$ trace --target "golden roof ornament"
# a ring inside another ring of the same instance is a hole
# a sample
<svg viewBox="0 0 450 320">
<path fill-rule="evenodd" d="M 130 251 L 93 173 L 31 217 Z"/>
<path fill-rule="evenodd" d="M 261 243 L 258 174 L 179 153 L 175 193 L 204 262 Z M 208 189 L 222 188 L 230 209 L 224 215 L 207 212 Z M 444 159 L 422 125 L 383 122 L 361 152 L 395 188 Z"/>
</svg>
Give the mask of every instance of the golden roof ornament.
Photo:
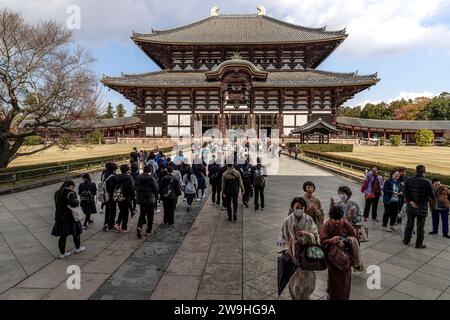
<svg viewBox="0 0 450 320">
<path fill-rule="evenodd" d="M 218 6 L 214 6 L 211 10 L 211 17 L 217 16 L 219 15 L 218 13 L 220 9 Z"/>
<path fill-rule="evenodd" d="M 258 13 L 258 15 L 261 16 L 265 16 L 266 14 L 266 8 L 263 6 L 259 6 L 257 7 Z"/>
<path fill-rule="evenodd" d="M 233 58 L 231 59 L 238 59 L 242 60 L 242 58 L 239 52 L 235 52 L 233 55 Z"/>
</svg>

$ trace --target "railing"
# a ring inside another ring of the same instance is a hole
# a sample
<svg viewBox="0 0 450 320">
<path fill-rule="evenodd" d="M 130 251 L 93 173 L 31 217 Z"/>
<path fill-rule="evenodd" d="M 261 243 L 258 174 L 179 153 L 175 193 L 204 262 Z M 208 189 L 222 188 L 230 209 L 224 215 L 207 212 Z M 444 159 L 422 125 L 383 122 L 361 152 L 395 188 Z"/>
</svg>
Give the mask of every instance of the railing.
<svg viewBox="0 0 450 320">
<path fill-rule="evenodd" d="M 89 161 L 88 159 L 83 161 L 77 161 L 72 163 L 42 167 L 31 169 L 22 170 L 20 169 L 15 169 L 11 172 L 4 173 L 0 173 L 0 184 L 4 184 L 9 183 L 15 184 L 19 181 L 26 179 L 31 179 L 60 174 L 80 170 L 86 170 L 104 167 L 106 163 L 111 162 L 124 162 L 129 160 L 129 156 L 112 156 L 114 157 L 99 160 L 95 160 Z"/>
<path fill-rule="evenodd" d="M 303 153 L 299 156 L 311 160 L 313 160 L 327 164 L 329 164 L 334 169 L 342 173 L 349 174 L 357 175 L 359 173 L 361 174 L 361 178 L 365 177 L 371 168 L 366 167 L 350 163 L 343 161 L 331 159 L 324 157 L 307 153 Z M 385 179 L 386 173 L 382 171 L 377 172 Z"/>
</svg>

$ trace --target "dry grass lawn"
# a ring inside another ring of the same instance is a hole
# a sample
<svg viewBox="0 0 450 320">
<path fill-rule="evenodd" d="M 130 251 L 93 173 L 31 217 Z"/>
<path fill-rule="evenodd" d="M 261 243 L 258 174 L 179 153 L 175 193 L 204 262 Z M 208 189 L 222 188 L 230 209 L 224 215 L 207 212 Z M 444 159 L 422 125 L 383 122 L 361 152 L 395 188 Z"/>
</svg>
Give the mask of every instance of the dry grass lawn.
<svg viewBox="0 0 450 320">
<path fill-rule="evenodd" d="M 148 150 L 153 149 L 156 145 L 136 145 L 114 144 L 109 145 L 78 146 L 69 147 L 69 150 L 62 150 L 56 146 L 33 155 L 20 157 L 13 161 L 10 165 L 10 167 L 43 163 L 50 163 L 54 162 L 90 158 L 102 156 L 117 155 L 131 152 L 133 147 L 136 146 L 139 150 L 142 148 Z M 25 152 L 33 150 L 34 147 L 23 147 L 19 152 Z M 166 145 L 160 145 L 160 148 L 168 146 Z"/>
<path fill-rule="evenodd" d="M 353 153 L 331 153 L 337 155 L 354 158 L 383 163 L 385 164 L 403 166 L 410 168 L 414 168 L 419 164 L 426 165 L 427 171 L 441 174 L 450 175 L 450 147 L 435 147 L 437 146 L 423 148 L 414 146 L 401 146 L 397 147 L 389 146 L 382 146 L 378 147 L 370 146 L 355 146 Z"/>
</svg>

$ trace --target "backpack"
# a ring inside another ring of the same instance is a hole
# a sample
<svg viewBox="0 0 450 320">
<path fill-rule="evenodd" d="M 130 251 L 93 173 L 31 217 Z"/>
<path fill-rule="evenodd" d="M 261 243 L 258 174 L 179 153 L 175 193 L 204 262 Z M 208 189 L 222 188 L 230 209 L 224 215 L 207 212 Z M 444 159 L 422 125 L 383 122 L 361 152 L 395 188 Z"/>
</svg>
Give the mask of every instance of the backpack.
<svg viewBox="0 0 450 320">
<path fill-rule="evenodd" d="M 261 168 L 256 170 L 255 171 L 254 186 L 264 188 L 265 186 L 265 179 L 263 175 L 261 173 Z"/>
<path fill-rule="evenodd" d="M 248 181 L 249 180 L 251 179 L 252 174 L 250 170 L 247 170 L 243 172 L 243 179 Z"/>
<path fill-rule="evenodd" d="M 97 198 L 102 204 L 107 202 L 109 199 L 109 195 L 106 189 L 106 182 L 114 175 L 112 174 L 105 180 L 100 182 L 97 187 L 97 192 L 96 196 Z"/>
<path fill-rule="evenodd" d="M 80 195 L 80 198 L 82 202 L 91 202 L 93 199 L 91 191 L 82 191 Z"/>
<path fill-rule="evenodd" d="M 123 186 L 121 184 L 117 184 L 119 185 L 116 185 L 113 195 L 113 200 L 116 202 L 122 202 L 126 200 L 125 195 L 124 197 Z"/>
<path fill-rule="evenodd" d="M 165 198 L 169 198 L 172 193 L 172 186 L 173 176 L 170 180 L 170 182 L 165 186 L 163 188 L 161 192 L 162 197 Z"/>
</svg>

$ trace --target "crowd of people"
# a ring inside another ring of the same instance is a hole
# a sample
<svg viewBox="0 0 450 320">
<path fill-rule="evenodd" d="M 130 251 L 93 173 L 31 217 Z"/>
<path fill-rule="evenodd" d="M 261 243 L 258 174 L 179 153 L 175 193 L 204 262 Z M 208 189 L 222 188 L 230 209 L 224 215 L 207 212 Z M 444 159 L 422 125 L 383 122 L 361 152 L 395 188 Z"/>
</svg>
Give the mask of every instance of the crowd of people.
<svg viewBox="0 0 450 320">
<path fill-rule="evenodd" d="M 114 163 L 107 163 L 98 185 L 93 183 L 89 174 L 84 174 L 76 193 L 74 181 L 65 181 L 55 195 L 56 213 L 52 235 L 59 237 L 59 258 L 63 259 L 69 255 L 65 244 L 68 236 L 73 236 L 76 248 L 75 254 L 85 250 L 80 243 L 80 236 L 84 229 L 88 229 L 93 222 L 92 215 L 97 213 L 97 202 L 100 202 L 100 211 L 104 214 L 103 231 L 108 232 L 128 233 L 128 219 L 136 214 L 139 206 L 139 217 L 137 227 L 137 238 L 151 235 L 154 221 L 154 215 L 160 212 L 161 203 L 163 208 L 163 225 L 173 226 L 175 222 L 175 213 L 179 197 L 184 194 L 183 201 L 187 201 L 187 212 L 192 211 L 193 202 L 205 199 L 208 180 L 212 190 L 212 202 L 223 210 L 227 210 L 229 221 L 236 221 L 238 213 L 238 198 L 241 191 L 243 204 L 248 208 L 250 197 L 254 197 L 254 210 L 263 210 L 266 171 L 259 157 L 255 166 L 250 164 L 249 155 L 241 166 L 235 157 L 233 162 L 225 161 L 223 152 L 213 153 L 209 162 L 204 152 L 196 152 L 192 164 L 179 150 L 173 160 L 157 149 L 149 152 L 134 148 L 130 155 L 130 163 L 118 166 Z M 202 151 L 207 150 L 205 144 Z"/>
<path fill-rule="evenodd" d="M 360 243 L 368 240 L 368 228 L 366 224 L 371 210 L 373 223 L 380 223 L 377 217 L 378 203 L 381 198 L 385 207 L 381 226 L 388 232 L 400 231 L 397 225 L 402 223 L 403 243 L 408 246 L 415 231 L 416 233 L 415 249 L 427 248 L 423 242 L 425 234 L 424 225 L 430 210 L 432 218 L 432 235 L 438 234 L 440 220 L 442 224 L 442 236 L 448 239 L 448 219 L 450 204 L 450 191 L 435 177 L 431 181 L 426 178 L 426 171 L 424 165 L 418 165 L 414 177 L 408 177 L 405 167 L 391 172 L 385 181 L 375 167 L 367 173 L 361 188 L 366 202 L 363 212 L 355 201 L 351 200 L 352 192 L 348 186 L 338 187 L 338 197 L 331 199 L 328 220 L 324 223 L 324 213 L 320 200 L 315 196 L 316 188 L 313 182 L 308 181 L 303 184 L 304 195 L 293 200 L 287 217 L 283 223 L 278 244 L 280 248 L 279 267 L 279 281 L 286 273 L 290 278 L 289 287 L 292 298 L 296 300 L 304 300 L 309 299 L 315 288 L 316 279 L 314 271 L 328 270 L 327 294 L 330 300 L 348 300 L 350 296 L 352 272 L 360 272 L 365 270 L 361 256 Z M 283 284 L 279 282 L 282 292 Z"/>
<path fill-rule="evenodd" d="M 228 221 L 236 221 L 238 217 L 238 199 L 242 196 L 242 204 L 248 209 L 252 197 L 254 211 L 265 210 L 265 193 L 267 173 L 261 158 L 256 158 L 256 164 L 248 156 L 239 164 L 239 155 L 235 152 L 233 161 L 227 161 L 225 154 L 211 145 L 203 145 L 197 151 L 193 145 L 194 158 L 191 164 L 180 150 L 172 159 L 156 149 L 150 152 L 133 150 L 130 156 L 130 163 L 119 166 L 113 163 L 107 163 L 99 184 L 93 183 L 89 175 L 85 174 L 77 192 L 73 181 L 65 181 L 55 195 L 55 224 L 51 233 L 59 238 L 58 244 L 61 260 L 71 254 L 65 249 L 67 237 L 72 236 L 75 244 L 75 255 L 87 249 L 81 245 L 80 234 L 93 223 L 92 215 L 97 213 L 97 201 L 101 203 L 101 209 L 104 213 L 104 232 L 128 233 L 128 219 L 136 214 L 139 205 L 139 216 L 136 233 L 138 238 L 151 235 L 155 213 L 159 213 L 162 204 L 164 216 L 163 223 L 171 227 L 175 222 L 175 213 L 180 195 L 187 204 L 186 210 L 191 213 L 194 202 L 206 198 L 206 189 L 211 188 L 211 202 L 227 212 Z M 321 202 L 316 194 L 316 186 L 311 180 L 303 183 L 303 194 L 293 199 L 286 218 L 283 223 L 278 244 L 281 254 L 280 261 L 291 262 L 289 287 L 292 299 L 308 299 L 314 291 L 316 278 L 313 271 L 328 270 L 327 294 L 330 300 L 345 300 L 350 298 L 351 272 L 361 272 L 365 270 L 360 251 L 360 243 L 369 240 L 368 218 L 371 213 L 372 223 L 378 223 L 378 206 L 380 199 L 385 207 L 381 225 L 388 232 L 402 231 L 404 244 L 409 245 L 414 232 L 417 236 L 415 245 L 417 249 L 427 248 L 424 242 L 424 226 L 429 209 L 432 215 L 433 229 L 429 234 L 437 234 L 441 222 L 443 236 L 448 239 L 448 219 L 450 203 L 450 191 L 436 178 L 431 181 L 427 179 L 424 166 L 417 166 L 415 177 L 408 177 L 406 168 L 395 169 L 385 180 L 376 168 L 369 170 L 360 189 L 365 198 L 364 210 L 352 199 L 353 194 L 349 186 L 339 186 L 336 197 L 331 197 L 327 219 Z"/>
</svg>

